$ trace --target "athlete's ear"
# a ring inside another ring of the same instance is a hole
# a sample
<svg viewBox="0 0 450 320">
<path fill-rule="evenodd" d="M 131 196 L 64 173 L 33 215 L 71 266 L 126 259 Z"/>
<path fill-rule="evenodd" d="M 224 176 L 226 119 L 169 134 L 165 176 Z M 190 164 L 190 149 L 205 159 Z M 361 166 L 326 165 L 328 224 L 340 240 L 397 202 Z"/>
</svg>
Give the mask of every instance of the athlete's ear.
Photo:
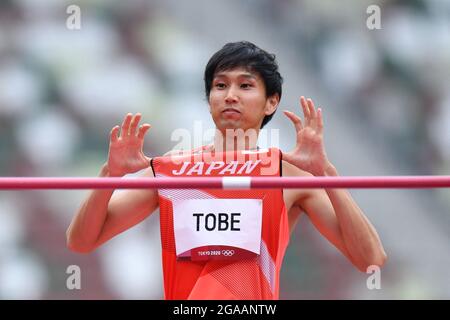
<svg viewBox="0 0 450 320">
<path fill-rule="evenodd" d="M 266 103 L 265 110 L 265 114 L 268 115 L 272 114 L 276 109 L 279 103 L 279 95 L 280 94 L 276 93 L 271 96 L 267 98 Z"/>
</svg>

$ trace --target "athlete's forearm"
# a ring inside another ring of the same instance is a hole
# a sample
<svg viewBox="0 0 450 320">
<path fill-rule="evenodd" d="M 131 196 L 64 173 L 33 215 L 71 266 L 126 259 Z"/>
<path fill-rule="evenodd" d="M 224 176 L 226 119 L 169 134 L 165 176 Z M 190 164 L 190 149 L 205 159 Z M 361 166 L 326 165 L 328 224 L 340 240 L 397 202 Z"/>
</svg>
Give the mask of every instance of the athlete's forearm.
<svg viewBox="0 0 450 320">
<path fill-rule="evenodd" d="M 73 219 L 66 233 L 68 247 L 72 250 L 79 252 L 88 252 L 94 249 L 95 245 L 104 225 L 108 212 L 108 205 L 114 191 L 114 189 L 98 189 L 90 192 L 87 198 L 82 204 Z M 98 177 L 109 177 L 108 166 L 104 164 Z"/>
<path fill-rule="evenodd" d="M 371 265 L 383 265 L 386 259 L 386 254 L 376 230 L 353 199 L 348 191 L 344 189 L 325 189 L 328 195 L 335 211 L 341 230 L 343 239 L 350 255 L 354 259 L 354 263 L 358 266 L 361 271 L 365 272 L 367 267 Z M 338 176 L 337 170 L 331 164 L 325 172 L 325 176 Z"/>
</svg>

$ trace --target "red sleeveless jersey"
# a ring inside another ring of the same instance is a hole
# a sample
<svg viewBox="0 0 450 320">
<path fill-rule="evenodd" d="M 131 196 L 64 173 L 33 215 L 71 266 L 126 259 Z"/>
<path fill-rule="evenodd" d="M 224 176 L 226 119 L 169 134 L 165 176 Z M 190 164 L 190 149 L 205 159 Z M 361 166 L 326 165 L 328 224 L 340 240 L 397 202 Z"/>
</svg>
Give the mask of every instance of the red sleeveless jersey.
<svg viewBox="0 0 450 320">
<path fill-rule="evenodd" d="M 216 189 L 159 189 L 160 222 L 165 299 L 279 299 L 279 276 L 283 258 L 289 239 L 289 231 L 287 214 L 282 189 L 242 189 L 238 190 Z M 173 210 L 173 201 L 181 199 L 262 199 L 262 220 L 260 254 L 249 258 L 228 261 L 220 260 L 195 261 L 176 258 Z M 262 176 L 281 176 L 281 151 L 276 148 L 271 148 L 260 151 L 228 151 L 225 155 L 234 157 L 233 165 L 228 165 L 231 161 L 223 161 L 225 165 L 221 167 L 217 164 L 211 167 L 211 160 L 204 161 L 205 153 L 200 152 L 182 156 L 178 156 L 176 162 L 169 156 L 152 158 L 151 164 L 156 178 L 167 177 L 183 177 Z M 263 170 L 264 166 L 261 161 L 255 161 L 255 153 L 264 153 L 266 159 L 270 159 L 270 164 L 274 170 L 268 174 Z"/>
</svg>

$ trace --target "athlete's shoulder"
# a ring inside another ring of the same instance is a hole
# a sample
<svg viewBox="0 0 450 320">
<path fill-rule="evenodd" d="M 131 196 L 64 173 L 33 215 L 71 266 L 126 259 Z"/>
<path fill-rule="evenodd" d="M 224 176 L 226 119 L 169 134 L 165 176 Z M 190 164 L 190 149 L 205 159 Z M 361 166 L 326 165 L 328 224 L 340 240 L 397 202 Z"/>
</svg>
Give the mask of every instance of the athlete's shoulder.
<svg viewBox="0 0 450 320">
<path fill-rule="evenodd" d="M 302 177 L 313 176 L 310 172 L 303 170 L 288 162 L 284 160 L 282 160 L 282 176 L 300 176 Z"/>
</svg>

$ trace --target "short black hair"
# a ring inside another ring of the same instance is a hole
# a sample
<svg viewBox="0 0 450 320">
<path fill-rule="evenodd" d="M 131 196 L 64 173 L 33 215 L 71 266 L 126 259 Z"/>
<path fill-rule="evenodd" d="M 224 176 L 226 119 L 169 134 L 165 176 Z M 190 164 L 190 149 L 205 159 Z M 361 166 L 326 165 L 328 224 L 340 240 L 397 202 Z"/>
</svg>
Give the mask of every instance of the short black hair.
<svg viewBox="0 0 450 320">
<path fill-rule="evenodd" d="M 206 66 L 204 74 L 205 93 L 208 102 L 214 76 L 217 72 L 234 69 L 239 67 L 243 67 L 250 71 L 258 73 L 261 77 L 264 83 L 267 98 L 277 93 L 281 99 L 283 79 L 279 72 L 275 54 L 271 54 L 253 44 L 247 41 L 241 41 L 239 42 L 231 42 L 226 44 L 210 58 Z M 271 120 L 276 111 L 276 109 L 272 114 L 265 116 L 262 122 L 261 129 Z"/>
</svg>

